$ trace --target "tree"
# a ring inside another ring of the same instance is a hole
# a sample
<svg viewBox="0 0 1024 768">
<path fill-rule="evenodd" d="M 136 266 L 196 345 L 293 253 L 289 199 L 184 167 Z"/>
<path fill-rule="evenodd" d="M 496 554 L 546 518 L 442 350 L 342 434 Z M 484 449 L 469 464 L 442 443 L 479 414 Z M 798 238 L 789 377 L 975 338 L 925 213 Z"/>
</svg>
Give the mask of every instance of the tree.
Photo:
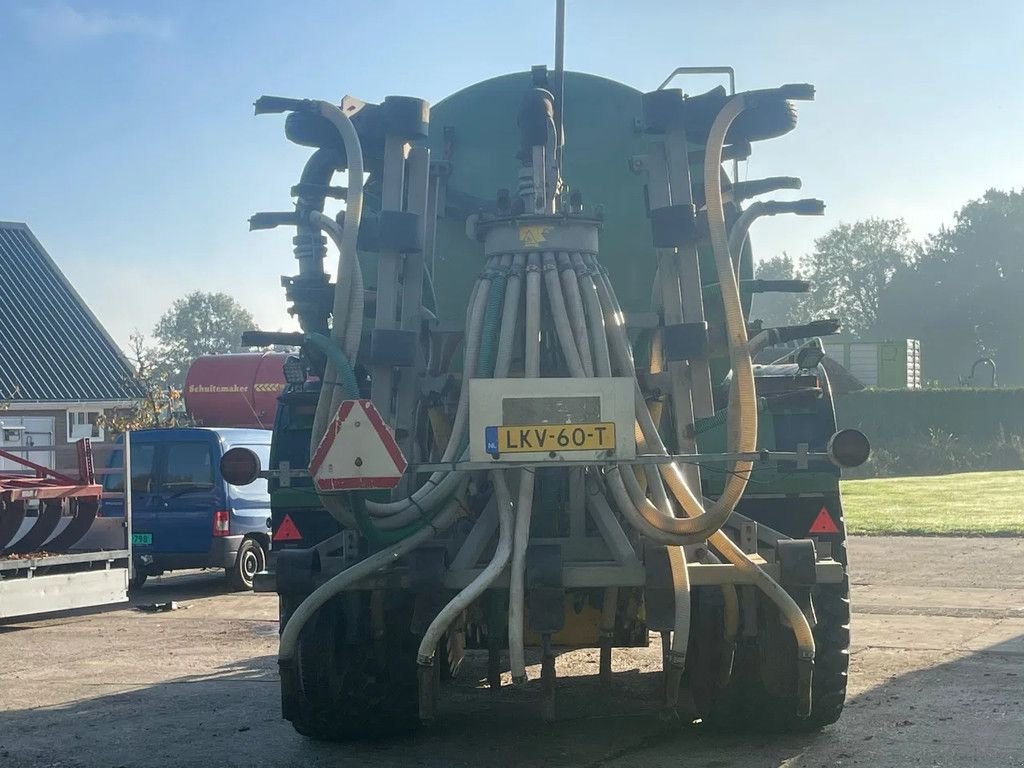
<svg viewBox="0 0 1024 768">
<path fill-rule="evenodd" d="M 130 345 L 125 354 L 135 370 L 135 379 L 143 394 L 134 407 L 119 409 L 109 416 L 101 416 L 101 425 L 119 434 L 129 430 L 186 426 L 191 423 L 185 411 L 181 389 L 167 384 L 157 374 L 159 364 L 156 352 L 146 341 L 144 336 L 137 331 L 130 336 Z"/>
<path fill-rule="evenodd" d="M 915 262 L 919 248 L 910 238 L 906 223 L 901 219 L 870 218 L 853 224 L 841 224 L 816 240 L 814 250 L 805 263 L 805 275 L 813 284 L 807 307 L 814 317 L 837 317 L 842 321 L 844 333 L 854 336 L 865 336 L 875 328 L 881 295 L 897 273 Z"/>
<path fill-rule="evenodd" d="M 153 331 L 158 344 L 153 372 L 155 377 L 177 387 L 182 385 L 186 371 L 194 359 L 202 355 L 227 353 L 241 350 L 241 333 L 257 328 L 252 315 L 227 294 L 196 291 L 174 302 L 170 310 L 161 317 Z"/>
<path fill-rule="evenodd" d="M 751 311 L 751 318 L 763 320 L 764 327 L 775 327 L 802 323 L 810 319 L 805 294 L 769 293 L 754 294 Z M 755 268 L 755 278 L 766 280 L 785 280 L 802 279 L 794 260 L 785 253 L 759 262 Z"/>
<path fill-rule="evenodd" d="M 879 328 L 896 337 L 921 339 L 925 378 L 952 385 L 969 373 L 973 361 L 987 356 L 997 361 L 1000 383 L 1024 385 L 1024 330 L 1019 307 L 1024 288 L 1024 192 L 990 190 L 982 198 L 967 202 L 956 215 L 952 227 L 944 227 L 927 241 L 919 262 L 900 272 L 883 295 L 879 315 Z"/>
</svg>

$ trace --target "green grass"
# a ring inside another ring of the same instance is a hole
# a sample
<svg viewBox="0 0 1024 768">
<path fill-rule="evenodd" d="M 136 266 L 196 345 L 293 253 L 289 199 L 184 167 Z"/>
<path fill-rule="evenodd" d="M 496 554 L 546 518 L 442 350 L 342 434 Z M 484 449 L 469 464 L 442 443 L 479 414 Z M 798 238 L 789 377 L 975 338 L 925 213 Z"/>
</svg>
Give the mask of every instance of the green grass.
<svg viewBox="0 0 1024 768">
<path fill-rule="evenodd" d="M 954 474 L 941 476 L 850 480 L 842 482 L 844 513 L 848 532 L 852 534 L 883 535 L 904 534 L 935 535 L 1024 535 L 1024 471 L 1002 471 Z"/>
</svg>

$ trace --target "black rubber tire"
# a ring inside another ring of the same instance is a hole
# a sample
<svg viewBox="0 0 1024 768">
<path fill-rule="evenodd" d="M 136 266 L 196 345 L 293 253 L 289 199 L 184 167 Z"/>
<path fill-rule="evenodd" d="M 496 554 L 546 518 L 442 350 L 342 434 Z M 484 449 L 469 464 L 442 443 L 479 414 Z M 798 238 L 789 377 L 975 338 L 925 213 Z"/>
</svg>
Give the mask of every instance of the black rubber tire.
<svg viewBox="0 0 1024 768">
<path fill-rule="evenodd" d="M 819 585 L 813 589 L 812 598 L 817 621 L 814 631 L 816 650 L 812 695 L 812 712 L 807 718 L 797 716 L 796 675 L 796 646 L 790 630 L 780 624 L 777 612 L 763 598 L 759 598 L 760 632 L 759 637 L 737 647 L 732 679 L 728 688 L 720 695 L 706 720 L 714 727 L 728 730 L 777 733 L 814 731 L 838 721 L 844 706 L 848 678 L 850 631 L 849 581 L 839 584 Z M 767 686 L 764 680 L 767 673 L 782 681 L 782 686 Z"/>
<path fill-rule="evenodd" d="M 300 640 L 297 660 L 299 677 L 308 707 L 291 719 L 294 729 L 304 736 L 318 740 L 336 742 L 392 740 L 412 735 L 419 728 L 416 653 L 420 639 L 407 630 L 411 613 L 406 601 L 398 599 L 399 605 L 386 609 L 387 634 L 379 642 L 360 638 L 353 642 L 346 639 L 346 612 L 338 600 L 330 602 L 305 629 Z"/>
<path fill-rule="evenodd" d="M 267 554 L 263 547 L 257 539 L 245 538 L 242 542 L 237 553 L 234 565 L 225 571 L 232 588 L 239 591 L 245 591 L 252 590 L 254 577 L 256 573 L 266 569 L 267 559 Z"/>
<path fill-rule="evenodd" d="M 129 582 L 129 590 L 133 591 L 140 590 L 146 582 L 148 575 L 146 571 L 137 567 L 133 567 L 131 576 Z"/>
</svg>

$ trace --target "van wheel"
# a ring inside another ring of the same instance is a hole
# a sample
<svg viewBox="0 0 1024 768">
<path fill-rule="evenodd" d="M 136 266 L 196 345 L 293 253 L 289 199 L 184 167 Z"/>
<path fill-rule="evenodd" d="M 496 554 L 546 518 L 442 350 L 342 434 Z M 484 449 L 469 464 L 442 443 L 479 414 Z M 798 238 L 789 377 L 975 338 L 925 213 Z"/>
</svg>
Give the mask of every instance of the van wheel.
<svg viewBox="0 0 1024 768">
<path fill-rule="evenodd" d="M 267 556 L 261 544 L 255 539 L 248 538 L 243 540 L 237 553 L 234 565 L 227 570 L 227 575 L 232 587 L 237 590 L 243 591 L 252 589 L 255 574 L 266 569 Z"/>
<path fill-rule="evenodd" d="M 129 583 L 129 589 L 133 591 L 140 590 L 148 578 L 148 573 L 143 568 L 136 566 L 132 570 L 132 574 Z"/>
</svg>

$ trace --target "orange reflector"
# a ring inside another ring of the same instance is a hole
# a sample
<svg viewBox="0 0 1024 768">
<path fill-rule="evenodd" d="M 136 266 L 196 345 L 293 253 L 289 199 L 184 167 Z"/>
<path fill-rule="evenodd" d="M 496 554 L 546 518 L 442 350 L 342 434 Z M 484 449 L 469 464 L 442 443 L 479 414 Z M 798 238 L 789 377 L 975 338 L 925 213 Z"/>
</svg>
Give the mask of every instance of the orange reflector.
<svg viewBox="0 0 1024 768">
<path fill-rule="evenodd" d="M 809 529 L 809 533 L 818 534 L 834 534 L 839 533 L 839 529 L 827 509 L 823 506 Z"/>
<path fill-rule="evenodd" d="M 302 536 L 297 527 L 292 520 L 290 516 L 286 514 L 280 525 L 275 533 L 273 537 L 273 541 L 292 541 L 301 540 Z"/>
</svg>

